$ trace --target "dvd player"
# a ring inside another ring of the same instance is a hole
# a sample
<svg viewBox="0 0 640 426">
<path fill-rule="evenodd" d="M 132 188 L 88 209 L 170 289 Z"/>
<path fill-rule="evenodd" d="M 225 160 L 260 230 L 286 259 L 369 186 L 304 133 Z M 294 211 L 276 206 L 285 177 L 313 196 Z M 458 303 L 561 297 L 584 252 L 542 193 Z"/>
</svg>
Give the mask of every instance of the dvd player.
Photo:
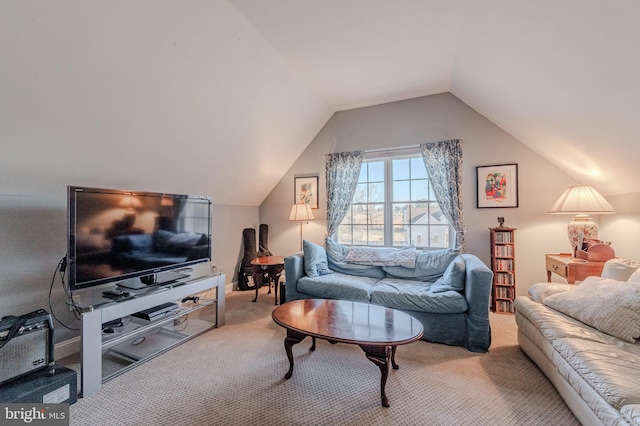
<svg viewBox="0 0 640 426">
<path fill-rule="evenodd" d="M 177 303 L 173 302 L 168 302 L 139 312 L 137 312 L 132 314 L 132 316 L 149 321 L 153 321 L 158 319 L 163 318 L 174 313 L 180 309 L 180 307 Z"/>
</svg>

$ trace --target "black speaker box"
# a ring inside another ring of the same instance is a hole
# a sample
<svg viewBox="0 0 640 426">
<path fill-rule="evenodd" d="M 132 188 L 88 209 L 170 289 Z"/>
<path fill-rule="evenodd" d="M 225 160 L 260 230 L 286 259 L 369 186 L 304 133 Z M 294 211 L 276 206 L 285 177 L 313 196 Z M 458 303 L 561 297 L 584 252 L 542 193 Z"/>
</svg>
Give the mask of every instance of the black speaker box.
<svg viewBox="0 0 640 426">
<path fill-rule="evenodd" d="M 53 322 L 50 314 L 41 309 L 21 316 L 9 316 L 0 320 L 0 368 L 0 385 L 17 378 L 38 370 L 47 368 L 54 364 Z"/>
<path fill-rule="evenodd" d="M 40 404 L 63 403 L 74 404 L 77 400 L 77 373 L 74 371 L 60 365 L 55 364 L 21 376 L 4 384 L 0 389 L 0 403 L 36 403 Z"/>
</svg>

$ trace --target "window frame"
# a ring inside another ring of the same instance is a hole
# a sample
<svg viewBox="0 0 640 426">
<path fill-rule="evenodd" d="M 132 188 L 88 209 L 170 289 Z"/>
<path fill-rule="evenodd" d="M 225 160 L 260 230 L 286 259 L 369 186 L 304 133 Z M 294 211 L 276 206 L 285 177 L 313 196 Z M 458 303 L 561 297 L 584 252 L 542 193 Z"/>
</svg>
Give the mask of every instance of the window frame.
<svg viewBox="0 0 640 426">
<path fill-rule="evenodd" d="M 422 246 L 415 244 L 411 244 L 411 240 L 405 245 L 395 245 L 393 237 L 394 228 L 393 215 L 394 204 L 404 203 L 404 201 L 393 201 L 393 160 L 416 159 L 422 160 L 422 156 L 418 148 L 409 150 L 401 150 L 403 152 L 389 151 L 369 153 L 365 153 L 361 167 L 368 163 L 375 162 L 383 162 L 384 178 L 384 199 L 382 203 L 384 212 L 383 239 L 383 245 L 371 244 L 367 236 L 368 243 L 353 243 L 353 227 L 358 223 L 348 223 L 351 227 L 351 242 L 348 243 L 339 241 L 340 231 L 336 232 L 335 236 L 333 237 L 335 241 L 347 246 L 358 245 L 364 245 L 374 247 L 403 247 L 415 245 L 420 250 L 439 250 L 445 248 L 451 248 L 454 242 L 453 236 L 455 232 L 453 227 L 445 217 L 446 225 L 431 224 L 431 219 L 426 226 L 429 231 L 428 245 Z M 435 227 L 446 226 L 448 234 L 448 246 L 431 246 L 431 230 Z M 428 183 L 428 188 L 432 186 L 425 166 L 426 179 Z M 438 203 L 434 195 L 433 199 L 428 199 L 425 203 Z M 363 205 L 380 204 L 375 202 L 357 203 Z M 352 214 L 353 200 L 350 205 L 348 214 Z M 407 180 L 410 182 L 421 179 L 412 179 L 411 173 Z M 408 204 L 416 204 L 416 201 L 411 200 L 406 202 Z M 367 219 L 367 227 L 371 227 L 369 216 Z M 401 226 L 413 226 L 410 222 Z M 339 227 L 343 227 L 344 217 Z M 369 176 L 367 176 L 367 183 L 369 183 Z"/>
</svg>

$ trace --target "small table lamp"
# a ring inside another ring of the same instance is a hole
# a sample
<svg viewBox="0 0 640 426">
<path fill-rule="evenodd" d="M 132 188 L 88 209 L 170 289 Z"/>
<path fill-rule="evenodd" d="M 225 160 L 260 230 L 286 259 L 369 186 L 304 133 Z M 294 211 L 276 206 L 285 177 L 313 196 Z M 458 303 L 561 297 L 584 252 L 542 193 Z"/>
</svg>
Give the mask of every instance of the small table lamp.
<svg viewBox="0 0 640 426">
<path fill-rule="evenodd" d="M 615 213 L 613 206 L 599 193 L 593 187 L 586 185 L 569 186 L 565 191 L 551 208 L 549 213 L 554 214 L 575 214 L 574 218 L 568 225 L 568 234 L 569 240 L 575 253 L 576 247 L 580 241 L 580 233 L 584 239 L 598 239 L 598 225 L 591 220 L 590 214 L 610 214 Z"/>
<path fill-rule="evenodd" d="M 308 223 L 309 220 L 313 220 L 314 218 L 310 205 L 306 203 L 293 204 L 290 212 L 289 221 L 300 221 L 300 250 L 304 249 L 302 248 L 302 222 L 306 221 Z"/>
</svg>

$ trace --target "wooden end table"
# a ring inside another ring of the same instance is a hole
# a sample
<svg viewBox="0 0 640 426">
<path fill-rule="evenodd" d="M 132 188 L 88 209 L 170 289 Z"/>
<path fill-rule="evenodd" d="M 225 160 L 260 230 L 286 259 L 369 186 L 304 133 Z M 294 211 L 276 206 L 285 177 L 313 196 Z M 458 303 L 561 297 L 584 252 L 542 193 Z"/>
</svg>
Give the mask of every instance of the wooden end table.
<svg viewBox="0 0 640 426">
<path fill-rule="evenodd" d="M 271 284 L 273 281 L 275 294 L 275 305 L 278 305 L 278 290 L 280 277 L 284 267 L 284 256 L 262 256 L 264 257 L 259 257 L 251 261 L 251 265 L 254 265 L 253 277 L 256 292 L 255 297 L 251 302 L 257 302 L 258 292 L 260 287 L 258 278 L 261 274 L 266 273 L 268 277 L 268 285 L 269 287 L 268 294 L 271 294 Z"/>
<path fill-rule="evenodd" d="M 289 363 L 289 369 L 284 378 L 288 379 L 292 376 L 294 363 L 292 347 L 308 336 L 312 337 L 311 351 L 315 351 L 315 339 L 319 338 L 334 343 L 339 342 L 358 345 L 365 353 L 367 358 L 380 368 L 381 374 L 380 390 L 383 407 L 390 407 L 385 391 L 390 364 L 395 369 L 400 368 L 395 361 L 396 346 L 414 342 L 423 336 L 423 325 L 416 319 L 400 311 L 375 305 L 347 301 L 315 299 L 308 299 L 288 302 L 273 310 L 272 317 L 275 322 L 286 329 L 287 333 L 284 344 Z"/>
<path fill-rule="evenodd" d="M 569 284 L 573 284 L 577 281 L 581 281 L 590 276 L 600 276 L 602 272 L 605 262 L 597 262 L 589 261 L 572 257 L 571 254 L 565 253 L 559 254 L 546 254 L 545 258 L 547 278 L 547 282 L 551 282 L 551 274 L 554 273 L 566 279 Z"/>
</svg>

